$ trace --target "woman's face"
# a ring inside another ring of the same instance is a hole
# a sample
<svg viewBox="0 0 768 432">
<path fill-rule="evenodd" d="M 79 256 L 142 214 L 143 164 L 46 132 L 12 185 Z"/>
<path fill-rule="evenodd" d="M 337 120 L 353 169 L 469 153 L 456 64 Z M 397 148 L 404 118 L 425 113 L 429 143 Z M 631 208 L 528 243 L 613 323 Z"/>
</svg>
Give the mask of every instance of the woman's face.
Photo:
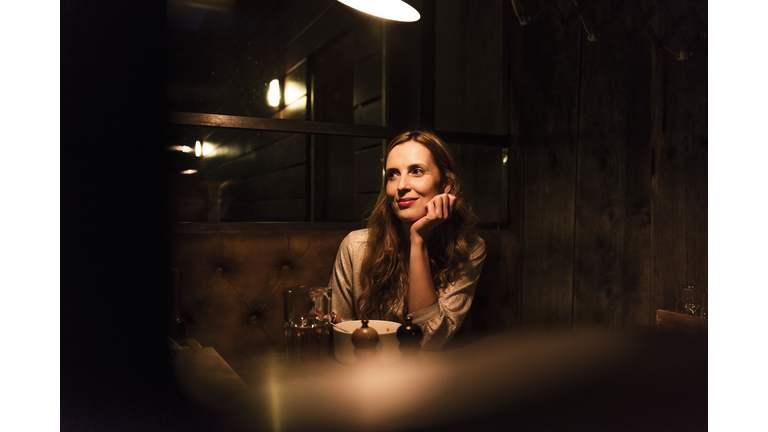
<svg viewBox="0 0 768 432">
<path fill-rule="evenodd" d="M 444 192 L 441 187 L 441 176 L 430 152 L 423 144 L 413 141 L 408 142 L 395 146 L 389 153 L 386 163 L 386 191 L 391 201 L 395 213 L 403 223 L 413 223 L 427 214 L 426 205 L 433 197 Z"/>
</svg>

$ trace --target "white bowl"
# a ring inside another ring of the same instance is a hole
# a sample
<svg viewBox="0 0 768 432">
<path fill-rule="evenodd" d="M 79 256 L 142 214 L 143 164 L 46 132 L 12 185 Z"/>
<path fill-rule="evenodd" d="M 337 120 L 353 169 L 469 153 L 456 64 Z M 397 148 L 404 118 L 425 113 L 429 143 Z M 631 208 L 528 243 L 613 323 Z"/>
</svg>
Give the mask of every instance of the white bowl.
<svg viewBox="0 0 768 432">
<path fill-rule="evenodd" d="M 396 322 L 380 320 L 369 320 L 368 326 L 376 330 L 379 336 L 379 341 L 376 347 L 377 353 L 374 360 L 375 364 L 382 365 L 392 364 L 400 359 L 401 354 L 396 333 L 401 324 Z M 362 326 L 362 320 L 352 320 L 336 324 L 349 333 L 340 330 L 334 326 L 334 350 L 336 359 L 342 363 L 350 365 L 357 363 L 357 358 L 354 353 L 354 347 L 351 336 L 354 331 Z"/>
</svg>

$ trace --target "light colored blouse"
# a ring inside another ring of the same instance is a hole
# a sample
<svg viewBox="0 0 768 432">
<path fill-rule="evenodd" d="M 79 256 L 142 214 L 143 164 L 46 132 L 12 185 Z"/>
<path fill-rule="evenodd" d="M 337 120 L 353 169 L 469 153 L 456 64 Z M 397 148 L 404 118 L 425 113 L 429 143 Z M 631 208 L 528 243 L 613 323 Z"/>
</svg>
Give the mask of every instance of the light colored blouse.
<svg viewBox="0 0 768 432">
<path fill-rule="evenodd" d="M 477 236 L 468 238 L 470 252 L 470 261 L 448 286 L 437 290 L 438 298 L 437 302 L 424 309 L 410 314 L 413 323 L 419 326 L 424 334 L 421 344 L 423 349 L 432 350 L 439 350 L 450 340 L 461 325 L 470 307 L 486 255 L 484 240 Z M 351 232 L 345 237 L 340 246 L 329 285 L 332 289 L 332 311 L 342 320 L 356 320 L 361 314 L 357 300 L 362 292 L 360 272 L 368 243 L 368 228 Z M 404 299 L 402 295 L 386 316 L 379 319 L 405 323 L 404 313 L 405 309 Z"/>
</svg>

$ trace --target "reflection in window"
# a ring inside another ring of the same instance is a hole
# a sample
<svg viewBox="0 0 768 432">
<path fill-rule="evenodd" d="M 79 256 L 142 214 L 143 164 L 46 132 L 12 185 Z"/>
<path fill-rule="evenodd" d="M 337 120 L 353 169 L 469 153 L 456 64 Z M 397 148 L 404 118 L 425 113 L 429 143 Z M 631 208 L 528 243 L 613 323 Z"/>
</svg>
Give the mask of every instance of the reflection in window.
<svg viewBox="0 0 768 432">
<path fill-rule="evenodd" d="M 361 222 L 370 205 L 375 201 L 382 185 L 382 156 L 386 140 L 371 138 L 316 135 L 225 128 L 174 126 L 174 139 L 180 149 L 186 143 L 201 142 L 203 151 L 199 160 L 195 175 L 182 175 L 177 171 L 171 173 L 170 214 L 174 221 L 197 222 Z M 460 167 L 465 193 L 481 223 L 506 223 L 506 169 L 504 148 L 492 145 L 449 144 Z"/>
</svg>

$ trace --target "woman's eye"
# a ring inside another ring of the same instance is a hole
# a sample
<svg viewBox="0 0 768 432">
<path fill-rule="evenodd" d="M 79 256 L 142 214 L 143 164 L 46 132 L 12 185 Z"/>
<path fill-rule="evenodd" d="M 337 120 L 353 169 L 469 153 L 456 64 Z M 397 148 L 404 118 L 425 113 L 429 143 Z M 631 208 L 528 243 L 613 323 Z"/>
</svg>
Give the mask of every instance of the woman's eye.
<svg viewBox="0 0 768 432">
<path fill-rule="evenodd" d="M 420 175 L 424 173 L 423 169 L 419 168 L 415 168 L 412 172 L 413 174 Z"/>
<path fill-rule="evenodd" d="M 389 172 L 387 175 L 387 179 L 390 180 L 394 179 L 398 174 L 399 173 L 393 172 Z"/>
</svg>

